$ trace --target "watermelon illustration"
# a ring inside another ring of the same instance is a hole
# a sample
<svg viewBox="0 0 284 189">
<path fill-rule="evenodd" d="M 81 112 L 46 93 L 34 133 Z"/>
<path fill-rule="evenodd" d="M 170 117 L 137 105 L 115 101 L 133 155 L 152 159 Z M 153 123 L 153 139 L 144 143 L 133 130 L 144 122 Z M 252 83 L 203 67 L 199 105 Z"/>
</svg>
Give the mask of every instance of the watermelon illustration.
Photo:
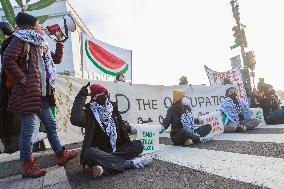
<svg viewBox="0 0 284 189">
<path fill-rule="evenodd" d="M 126 73 L 128 69 L 128 65 L 125 61 L 111 53 L 99 45 L 94 42 L 90 40 L 86 40 L 85 43 L 85 49 L 87 56 L 92 63 L 100 70 L 104 73 L 112 76 L 116 76 L 118 74 L 122 74 Z"/>
</svg>

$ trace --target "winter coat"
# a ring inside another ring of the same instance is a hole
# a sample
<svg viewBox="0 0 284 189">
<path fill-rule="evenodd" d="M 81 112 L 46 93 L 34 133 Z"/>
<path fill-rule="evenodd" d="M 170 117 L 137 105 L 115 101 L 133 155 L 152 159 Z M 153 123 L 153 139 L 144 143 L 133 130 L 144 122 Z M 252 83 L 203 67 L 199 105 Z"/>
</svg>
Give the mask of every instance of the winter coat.
<svg viewBox="0 0 284 189">
<path fill-rule="evenodd" d="M 170 135 L 172 139 L 173 139 L 176 134 L 179 130 L 183 128 L 183 125 L 181 121 L 181 117 L 185 110 L 183 108 L 180 101 L 179 101 L 175 103 L 168 109 L 166 117 L 163 122 L 162 124 L 165 128 L 166 130 L 171 124 L 171 131 Z M 194 120 L 195 123 L 199 122 L 197 121 L 199 120 Z"/>
<path fill-rule="evenodd" d="M 87 148 L 91 147 L 95 147 L 99 149 L 108 153 L 112 153 L 112 147 L 110 143 L 110 140 L 107 134 L 103 130 L 95 118 L 91 109 L 90 108 L 90 104 L 85 104 L 87 98 L 79 93 L 76 97 L 72 108 L 70 120 L 72 125 L 73 125 L 85 128 L 85 135 L 82 148 L 81 155 L 81 164 L 82 162 L 84 153 Z M 113 110 L 112 117 L 114 121 L 116 126 L 117 136 L 117 140 L 116 144 L 118 150 L 122 146 L 130 142 L 130 139 L 121 116 L 118 111 L 117 105 L 112 102 Z"/>
<path fill-rule="evenodd" d="M 22 57 L 25 42 L 18 38 L 14 36 L 12 40 L 9 44 L 5 51 L 4 56 L 3 64 L 6 71 L 14 78 L 15 82 L 13 87 L 11 96 L 7 110 L 22 113 L 40 113 L 41 109 L 41 99 L 42 97 L 40 73 L 37 54 L 36 50 L 36 46 L 31 44 L 30 52 L 29 57 L 29 61 L 20 63 L 21 55 Z M 56 43 L 56 52 L 52 53 L 52 57 L 55 64 L 59 64 L 62 60 L 63 54 L 63 43 Z M 28 86 L 24 87 L 18 82 L 26 78 L 26 85 Z"/>
</svg>

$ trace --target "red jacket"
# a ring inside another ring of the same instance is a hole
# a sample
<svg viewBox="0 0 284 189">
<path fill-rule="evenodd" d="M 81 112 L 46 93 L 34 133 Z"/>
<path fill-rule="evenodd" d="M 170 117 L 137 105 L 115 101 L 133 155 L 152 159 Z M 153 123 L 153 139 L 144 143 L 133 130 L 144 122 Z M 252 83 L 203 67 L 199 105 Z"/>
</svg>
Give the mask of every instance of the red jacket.
<svg viewBox="0 0 284 189">
<path fill-rule="evenodd" d="M 41 91 L 41 85 L 40 74 L 37 55 L 36 46 L 31 44 L 30 55 L 28 66 L 28 70 L 26 70 L 26 63 L 19 64 L 22 54 L 24 47 L 25 42 L 18 38 L 14 36 L 12 40 L 6 49 L 4 55 L 3 65 L 5 70 L 12 76 L 15 82 L 13 87 L 11 96 L 7 110 L 22 113 L 40 113 L 41 109 L 41 100 L 42 96 Z M 63 43 L 57 43 L 55 53 L 52 53 L 52 57 L 55 64 L 59 64 L 62 60 L 63 54 Z M 27 86 L 25 88 L 18 82 L 24 79 L 26 79 Z"/>
</svg>

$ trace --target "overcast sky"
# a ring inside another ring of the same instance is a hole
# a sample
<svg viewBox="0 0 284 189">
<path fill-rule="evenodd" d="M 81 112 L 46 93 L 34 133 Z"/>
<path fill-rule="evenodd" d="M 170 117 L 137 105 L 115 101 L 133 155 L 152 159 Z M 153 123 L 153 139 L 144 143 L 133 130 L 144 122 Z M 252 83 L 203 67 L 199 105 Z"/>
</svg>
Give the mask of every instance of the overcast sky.
<svg viewBox="0 0 284 189">
<path fill-rule="evenodd" d="M 167 85 L 177 84 L 179 78 L 183 75 L 188 76 L 190 84 L 196 84 L 209 83 L 203 67 L 204 63 L 214 70 L 223 71 L 230 69 L 230 57 L 238 54 L 239 50 L 230 51 L 230 47 L 234 42 L 233 33 L 231 30 L 235 23 L 231 10 L 230 0 L 70 0 L 71 3 L 97 39 L 124 48 L 133 50 L 133 79 L 134 83 L 160 84 Z M 255 51 L 257 64 L 256 69 L 257 77 L 264 77 L 266 82 L 273 84 L 275 88 L 284 90 L 284 80 L 282 76 L 284 66 L 283 62 L 284 42 L 284 10 L 284 0 L 239 0 L 240 6 L 241 20 L 247 27 L 246 32 L 249 49 Z"/>
</svg>

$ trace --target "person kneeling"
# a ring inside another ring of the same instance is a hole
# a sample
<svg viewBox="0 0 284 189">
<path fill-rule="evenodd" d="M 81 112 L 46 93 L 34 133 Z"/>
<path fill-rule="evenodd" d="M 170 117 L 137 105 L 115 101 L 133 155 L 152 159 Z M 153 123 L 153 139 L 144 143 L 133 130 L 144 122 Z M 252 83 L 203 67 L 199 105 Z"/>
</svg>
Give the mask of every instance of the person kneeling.
<svg viewBox="0 0 284 189">
<path fill-rule="evenodd" d="M 258 126 L 260 122 L 256 119 L 252 119 L 252 113 L 249 109 L 249 105 L 245 102 L 237 97 L 238 96 L 236 87 L 230 87 L 230 88 L 226 90 L 226 97 L 224 101 L 220 104 L 219 108 L 222 113 L 223 117 L 225 117 L 224 130 L 225 133 L 240 132 L 242 132 L 246 130 L 251 130 Z"/>
<path fill-rule="evenodd" d="M 212 140 L 212 137 L 207 136 L 212 129 L 211 125 L 204 125 L 196 129 L 194 127 L 195 125 L 194 118 L 192 114 L 189 99 L 186 95 L 185 91 L 179 90 L 174 90 L 173 93 L 173 103 L 167 112 L 166 117 L 162 124 L 162 128 L 160 133 L 163 133 L 171 124 L 171 134 L 170 132 L 171 139 L 174 145 L 184 146 L 188 146 L 194 143 L 202 143 L 207 142 Z"/>
<path fill-rule="evenodd" d="M 127 132 L 120 114 L 116 105 L 108 100 L 108 90 L 100 84 L 94 84 L 90 86 L 91 94 L 91 102 L 85 105 L 88 94 L 88 85 L 83 87 L 78 94 L 75 99 L 72 110 L 70 120 L 73 125 L 85 128 L 85 134 L 81 154 L 80 161 L 84 169 L 86 165 L 93 170 L 92 171 L 94 177 L 100 176 L 104 173 L 120 172 L 126 169 L 137 168 L 142 168 L 150 163 L 151 159 L 146 156 L 138 157 L 143 151 L 144 145 L 138 140 L 130 141 L 130 138 Z"/>
</svg>

